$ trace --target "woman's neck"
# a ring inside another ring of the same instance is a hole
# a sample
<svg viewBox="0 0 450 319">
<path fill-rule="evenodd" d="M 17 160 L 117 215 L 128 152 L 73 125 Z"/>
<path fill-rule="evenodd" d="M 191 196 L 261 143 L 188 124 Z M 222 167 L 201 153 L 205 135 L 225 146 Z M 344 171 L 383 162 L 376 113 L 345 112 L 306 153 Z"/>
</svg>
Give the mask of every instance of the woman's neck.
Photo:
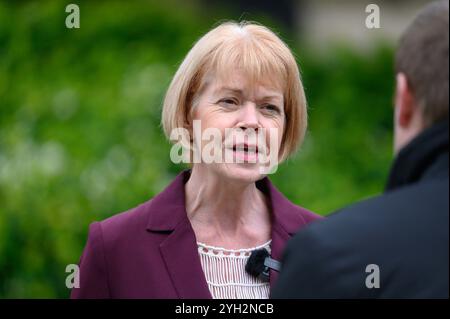
<svg viewBox="0 0 450 319">
<path fill-rule="evenodd" d="M 245 246 L 252 247 L 267 241 L 270 237 L 270 212 L 263 193 L 259 191 L 254 183 L 244 183 L 223 178 L 209 169 L 197 167 L 192 170 L 190 178 L 185 186 L 186 206 L 188 217 L 192 225 L 198 241 L 226 248 L 239 248 Z"/>
</svg>

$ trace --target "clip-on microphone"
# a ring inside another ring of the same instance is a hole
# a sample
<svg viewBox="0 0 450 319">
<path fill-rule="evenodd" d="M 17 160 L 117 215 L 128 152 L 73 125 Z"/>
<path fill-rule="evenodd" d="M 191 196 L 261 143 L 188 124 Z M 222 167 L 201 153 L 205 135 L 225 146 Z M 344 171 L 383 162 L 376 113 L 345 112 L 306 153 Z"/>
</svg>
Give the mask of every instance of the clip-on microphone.
<svg viewBox="0 0 450 319">
<path fill-rule="evenodd" d="M 264 281 L 269 281 L 269 272 L 271 268 L 279 273 L 282 264 L 278 261 L 270 258 L 269 253 L 266 249 L 262 248 L 252 252 L 246 264 L 245 269 L 247 273 L 254 277 L 259 278 Z"/>
</svg>

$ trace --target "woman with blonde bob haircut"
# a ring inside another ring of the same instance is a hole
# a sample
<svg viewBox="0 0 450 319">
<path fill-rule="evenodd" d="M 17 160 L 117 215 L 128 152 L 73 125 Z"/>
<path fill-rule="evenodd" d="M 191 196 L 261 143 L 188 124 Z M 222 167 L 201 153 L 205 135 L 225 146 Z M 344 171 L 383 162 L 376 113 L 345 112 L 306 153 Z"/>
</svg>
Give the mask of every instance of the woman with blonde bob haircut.
<svg viewBox="0 0 450 319">
<path fill-rule="evenodd" d="M 162 126 L 167 137 L 174 142 L 174 136 L 184 141 L 183 146 L 200 155 L 191 165 L 191 169 L 184 171 L 161 193 L 137 207 L 100 222 L 91 223 L 87 245 L 80 261 L 80 286 L 72 290 L 72 298 L 268 298 L 278 273 L 272 269 L 261 273 L 247 265 L 251 252 L 264 249 L 274 260 L 279 260 L 286 243 L 294 233 L 319 216 L 293 204 L 276 189 L 261 170 L 263 158 L 271 153 L 280 162 L 293 154 L 303 141 L 307 125 L 306 99 L 295 59 L 287 45 L 273 32 L 264 26 L 248 22 L 225 22 L 213 29 L 196 42 L 178 69 L 167 91 L 162 112 Z M 228 160 L 207 162 L 205 154 L 210 153 L 211 148 L 219 154 L 229 154 Z M 207 143 L 213 134 L 215 142 Z"/>
<path fill-rule="evenodd" d="M 162 115 L 162 123 L 166 136 L 169 137 L 173 129 L 186 126 L 189 115 L 195 104 L 196 99 L 213 75 L 223 81 L 229 80 L 235 70 L 241 70 L 252 85 L 258 82 L 275 85 L 282 89 L 284 97 L 285 130 L 280 151 L 280 160 L 284 159 L 295 152 L 298 146 L 302 144 L 307 127 L 307 106 L 304 91 L 296 61 L 289 48 L 271 31 L 266 27 L 253 23 L 243 22 L 239 23 L 227 22 L 220 25 L 203 36 L 190 51 L 176 73 L 167 92 Z"/>
</svg>

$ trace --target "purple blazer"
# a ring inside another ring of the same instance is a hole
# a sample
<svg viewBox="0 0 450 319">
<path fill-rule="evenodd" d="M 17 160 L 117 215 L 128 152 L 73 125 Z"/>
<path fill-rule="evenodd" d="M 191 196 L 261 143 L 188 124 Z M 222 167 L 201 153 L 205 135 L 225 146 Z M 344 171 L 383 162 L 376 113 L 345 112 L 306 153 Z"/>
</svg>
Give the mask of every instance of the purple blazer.
<svg viewBox="0 0 450 319">
<path fill-rule="evenodd" d="M 128 211 L 119 214 L 100 222 L 95 222 L 90 225 L 88 240 L 80 260 L 80 288 L 74 288 L 71 292 L 71 298 L 166 298 L 203 299 L 212 298 L 201 265 L 196 242 L 196 238 L 185 209 L 185 198 L 184 185 L 189 178 L 189 171 L 184 171 L 162 192 L 150 200 Z M 255 184 L 270 200 L 272 213 L 272 258 L 280 260 L 286 243 L 295 232 L 310 222 L 321 217 L 290 202 L 274 187 L 266 177 Z M 278 274 L 271 270 L 269 284 L 273 287 Z"/>
</svg>

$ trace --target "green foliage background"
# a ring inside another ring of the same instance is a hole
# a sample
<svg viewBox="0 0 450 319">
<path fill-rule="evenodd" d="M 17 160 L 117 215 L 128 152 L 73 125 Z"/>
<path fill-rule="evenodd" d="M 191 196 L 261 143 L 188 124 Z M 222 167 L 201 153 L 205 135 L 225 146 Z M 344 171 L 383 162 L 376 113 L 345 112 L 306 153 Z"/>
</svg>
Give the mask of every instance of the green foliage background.
<svg viewBox="0 0 450 319">
<path fill-rule="evenodd" d="M 158 1 L 79 1 L 81 12 L 81 29 L 71 30 L 64 28 L 66 2 L 48 1 L 0 1 L 0 298 L 28 298 L 67 297 L 69 292 L 65 285 L 65 265 L 77 262 L 85 243 L 88 227 L 92 221 L 103 219 L 145 201 L 163 189 L 183 167 L 172 164 L 169 159 L 170 144 L 165 140 L 159 125 L 162 99 L 166 88 L 178 65 L 195 40 L 207 31 L 221 18 L 230 18 L 226 12 L 207 13 L 197 4 L 186 5 L 178 0 Z M 320 56 L 289 40 L 298 58 L 309 103 L 309 131 L 305 144 L 297 156 L 282 165 L 272 179 L 282 192 L 295 203 L 324 215 L 351 202 L 382 191 L 391 158 L 392 119 L 391 98 L 393 85 L 392 64 L 392 48 L 382 45 L 374 52 L 364 56 L 338 45 L 332 53 Z M 264 17 L 259 20 L 277 29 L 277 24 Z M 292 39 L 293 35 L 281 34 L 286 39 Z"/>
</svg>

